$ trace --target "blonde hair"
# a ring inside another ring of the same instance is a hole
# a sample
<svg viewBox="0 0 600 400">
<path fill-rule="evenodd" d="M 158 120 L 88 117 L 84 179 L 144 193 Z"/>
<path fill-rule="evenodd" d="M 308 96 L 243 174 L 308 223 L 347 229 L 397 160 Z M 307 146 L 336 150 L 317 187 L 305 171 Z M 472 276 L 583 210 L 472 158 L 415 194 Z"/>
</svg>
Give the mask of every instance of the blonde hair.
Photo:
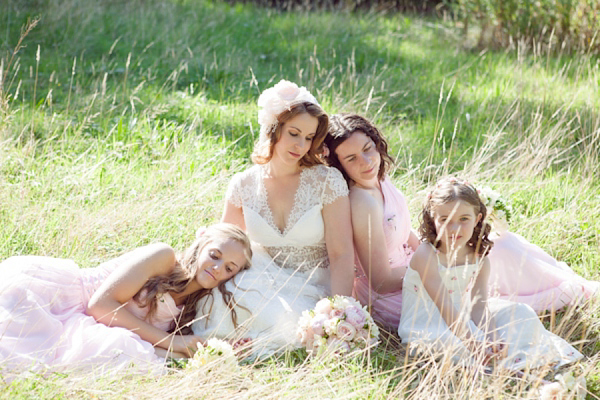
<svg viewBox="0 0 600 400">
<path fill-rule="evenodd" d="M 220 239 L 232 239 L 243 245 L 247 263 L 239 270 L 249 269 L 252 255 L 251 244 L 246 234 L 237 226 L 226 223 L 218 223 L 207 228 L 202 235 L 197 238 L 192 245 L 177 257 L 178 261 L 174 269 L 169 275 L 157 276 L 149 279 L 133 298 L 140 307 L 148 307 L 149 309 L 146 319 L 150 320 L 156 311 L 158 302 L 162 294 L 170 292 L 179 293 L 183 292 L 195 277 L 199 267 L 198 258 L 205 246 L 211 242 Z M 183 306 L 183 310 L 176 326 L 174 321 L 170 331 L 176 330 L 183 334 L 192 333 L 190 324 L 194 321 L 196 314 L 196 305 L 202 298 L 213 295 L 212 289 L 201 289 L 187 296 Z M 225 288 L 226 281 L 222 281 L 217 288 L 222 293 L 223 300 L 231 310 L 233 323 L 237 328 L 237 315 L 234 308 L 235 302 L 232 293 Z"/>
<path fill-rule="evenodd" d="M 256 164 L 265 164 L 269 162 L 273 155 L 275 145 L 280 139 L 282 135 L 283 126 L 286 122 L 299 115 L 305 113 L 317 118 L 318 122 L 316 133 L 312 141 L 311 146 L 308 152 L 299 162 L 301 166 L 308 167 L 323 163 L 320 157 L 322 150 L 323 142 L 327 134 L 329 122 L 329 117 L 319 105 L 309 102 L 304 102 L 293 105 L 277 116 L 277 123 L 267 131 L 266 140 L 259 141 L 255 147 L 252 156 L 252 161 Z"/>
</svg>

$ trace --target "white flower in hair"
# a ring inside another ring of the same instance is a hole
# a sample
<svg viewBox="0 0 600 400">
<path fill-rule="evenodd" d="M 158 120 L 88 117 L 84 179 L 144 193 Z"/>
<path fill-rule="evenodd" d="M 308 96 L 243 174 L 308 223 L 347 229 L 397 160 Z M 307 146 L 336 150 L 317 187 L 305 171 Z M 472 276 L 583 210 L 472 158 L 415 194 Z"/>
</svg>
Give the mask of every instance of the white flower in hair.
<svg viewBox="0 0 600 400">
<path fill-rule="evenodd" d="M 512 208 L 507 201 L 497 192 L 489 187 L 486 186 L 481 189 L 477 189 L 480 198 L 484 205 L 486 206 L 489 218 L 486 222 L 491 224 L 492 229 L 500 233 L 508 230 L 508 225 L 512 217 L 513 212 Z"/>
<path fill-rule="evenodd" d="M 271 88 L 264 90 L 258 100 L 259 111 L 258 114 L 258 120 L 260 127 L 260 141 L 265 141 L 267 138 L 267 134 L 272 127 L 278 123 L 277 116 L 286 110 L 290 110 L 293 105 L 305 102 L 315 104 L 320 106 L 315 97 L 304 87 L 299 87 L 294 83 L 286 80 L 282 80 Z"/>
</svg>

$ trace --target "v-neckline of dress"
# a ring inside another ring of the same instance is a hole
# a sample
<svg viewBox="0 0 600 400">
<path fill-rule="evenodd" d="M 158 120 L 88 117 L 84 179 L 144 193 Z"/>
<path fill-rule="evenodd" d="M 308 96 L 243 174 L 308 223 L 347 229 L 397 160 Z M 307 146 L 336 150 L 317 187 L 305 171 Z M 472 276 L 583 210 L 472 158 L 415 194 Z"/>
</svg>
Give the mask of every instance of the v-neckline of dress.
<svg viewBox="0 0 600 400">
<path fill-rule="evenodd" d="M 259 183 L 265 198 L 265 207 L 266 219 L 269 225 L 273 228 L 275 232 L 282 237 L 286 236 L 297 221 L 292 221 L 295 223 L 291 224 L 292 218 L 297 211 L 298 203 L 298 197 L 300 189 L 302 185 L 307 168 L 303 168 L 300 173 L 298 184 L 294 196 L 293 204 L 287 217 L 287 221 L 284 221 L 284 229 L 282 230 L 276 225 L 269 201 L 269 195 L 264 182 L 264 177 L 266 165 L 260 167 Z"/>
</svg>

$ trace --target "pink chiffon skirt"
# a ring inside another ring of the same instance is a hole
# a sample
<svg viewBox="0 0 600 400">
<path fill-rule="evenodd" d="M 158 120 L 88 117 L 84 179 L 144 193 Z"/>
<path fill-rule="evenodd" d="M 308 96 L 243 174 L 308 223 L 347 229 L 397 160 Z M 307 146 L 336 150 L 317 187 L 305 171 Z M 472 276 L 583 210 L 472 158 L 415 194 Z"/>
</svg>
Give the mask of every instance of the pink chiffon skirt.
<svg viewBox="0 0 600 400">
<path fill-rule="evenodd" d="M 80 269 L 73 261 L 46 257 L 24 256 L 10 258 L 0 264 L 0 375 L 5 379 L 11 380 L 24 372 L 44 373 L 48 371 L 57 372 L 83 371 L 94 374 L 132 369 L 142 373 L 160 373 L 163 369 L 163 360 L 155 355 L 153 346 L 129 330 L 117 327 L 108 327 L 85 314 L 87 304 L 92 294 L 111 271 L 107 268 Z"/>
</svg>

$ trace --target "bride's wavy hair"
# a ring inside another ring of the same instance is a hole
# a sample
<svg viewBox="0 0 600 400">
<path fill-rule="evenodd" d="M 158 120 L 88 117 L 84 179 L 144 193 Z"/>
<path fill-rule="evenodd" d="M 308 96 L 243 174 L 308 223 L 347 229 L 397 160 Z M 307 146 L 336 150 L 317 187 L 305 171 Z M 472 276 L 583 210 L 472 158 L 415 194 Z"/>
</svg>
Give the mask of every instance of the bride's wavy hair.
<svg viewBox="0 0 600 400">
<path fill-rule="evenodd" d="M 309 102 L 304 102 L 293 105 L 278 115 L 277 116 L 277 123 L 267 131 L 266 140 L 259 141 L 256 146 L 251 157 L 253 162 L 257 164 L 265 164 L 269 162 L 273 156 L 274 148 L 276 144 L 280 139 L 282 135 L 283 127 L 286 122 L 299 115 L 305 113 L 317 118 L 318 125 L 309 150 L 307 154 L 299 161 L 300 165 L 307 167 L 323 163 L 320 157 L 323 146 L 323 142 L 327 133 L 329 122 L 329 117 L 321 107 L 317 104 Z"/>
<path fill-rule="evenodd" d="M 435 209 L 441 205 L 460 200 L 465 202 L 474 207 L 475 215 L 481 214 L 480 220 L 474 228 L 473 233 L 467 244 L 469 246 L 473 248 L 476 254 L 482 257 L 487 255 L 493 246 L 493 242 L 489 238 L 491 228 L 490 224 L 483 222 L 486 220 L 487 210 L 475 188 L 467 182 L 451 177 L 441 180 L 427 196 L 420 217 L 420 222 L 419 233 L 423 240 L 431 243 L 438 249 L 441 245 L 440 239 L 435 226 Z"/>
<path fill-rule="evenodd" d="M 219 223 L 209 227 L 195 240 L 193 244 L 177 257 L 178 261 L 172 272 L 165 276 L 157 276 L 149 279 L 133 298 L 140 307 L 148 307 L 148 313 L 145 320 L 150 321 L 155 313 L 162 294 L 169 292 L 182 293 L 196 276 L 199 266 L 198 258 L 205 246 L 215 240 L 224 239 L 232 239 L 243 245 L 247 263 L 240 270 L 249 268 L 252 255 L 251 245 L 247 236 L 241 229 L 234 225 L 226 223 Z M 201 289 L 187 296 L 183 306 L 182 312 L 178 320 L 174 321 L 170 331 L 185 334 L 192 334 L 191 326 L 196 317 L 198 302 L 205 297 L 214 295 L 212 289 Z M 228 280 L 220 283 L 217 287 L 221 294 L 224 302 L 231 311 L 231 316 L 234 326 L 237 327 L 237 314 L 234 308 L 236 304 L 232 293 L 226 289 L 225 285 Z"/>
<path fill-rule="evenodd" d="M 336 153 L 337 147 L 347 140 L 353 134 L 358 131 L 365 133 L 375 144 L 376 149 L 380 155 L 381 159 L 378 175 L 378 180 L 382 181 L 390 166 L 394 163 L 394 159 L 388 154 L 388 143 L 378 129 L 367 119 L 357 114 L 351 113 L 333 114 L 330 119 L 328 134 L 325 140 L 325 144 L 329 153 L 325 158 L 328 165 L 336 168 L 341 171 L 347 182 L 351 183 L 352 179 L 348 176 L 342 165 Z"/>
</svg>

